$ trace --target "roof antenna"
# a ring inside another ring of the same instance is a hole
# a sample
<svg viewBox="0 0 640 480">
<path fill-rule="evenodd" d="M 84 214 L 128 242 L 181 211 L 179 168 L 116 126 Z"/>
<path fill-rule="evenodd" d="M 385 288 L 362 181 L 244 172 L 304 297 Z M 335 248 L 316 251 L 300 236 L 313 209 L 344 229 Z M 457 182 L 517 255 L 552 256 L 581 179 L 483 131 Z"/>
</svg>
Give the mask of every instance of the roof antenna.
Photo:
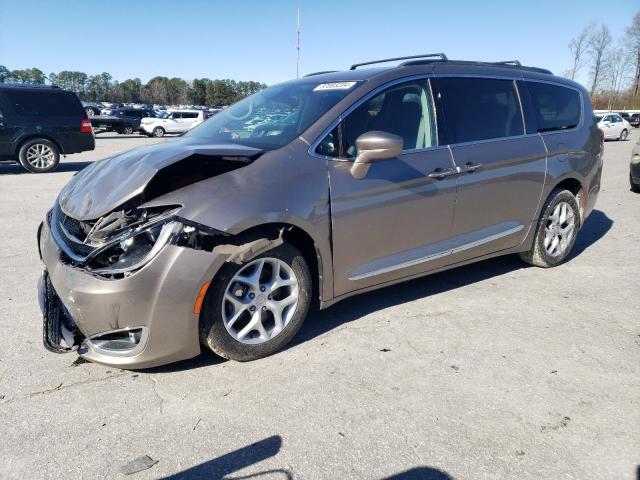
<svg viewBox="0 0 640 480">
<path fill-rule="evenodd" d="M 296 78 L 299 78 L 299 72 L 300 50 L 300 11 L 299 0 L 297 2 L 297 26 L 296 30 L 297 38 L 296 47 L 297 51 L 296 68 Z"/>
</svg>

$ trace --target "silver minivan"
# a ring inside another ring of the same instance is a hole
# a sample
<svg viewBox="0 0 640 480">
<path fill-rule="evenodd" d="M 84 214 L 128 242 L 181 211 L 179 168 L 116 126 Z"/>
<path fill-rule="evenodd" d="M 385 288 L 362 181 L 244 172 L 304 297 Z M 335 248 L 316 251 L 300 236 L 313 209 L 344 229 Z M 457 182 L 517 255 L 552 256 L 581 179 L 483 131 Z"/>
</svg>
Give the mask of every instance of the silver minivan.
<svg viewBox="0 0 640 480">
<path fill-rule="evenodd" d="M 267 88 L 231 106 L 176 140 L 132 150 L 89 165 L 65 186 L 38 231 L 39 252 L 46 267 L 39 288 L 44 320 L 44 344 L 54 352 L 76 351 L 86 359 L 123 368 L 145 368 L 197 356 L 204 345 L 225 358 L 247 361 L 275 353 L 295 336 L 315 300 L 322 309 L 352 295 L 494 256 L 517 253 L 529 264 L 552 268 L 568 258 L 580 227 L 593 209 L 600 187 L 602 145 L 587 92 L 580 85 L 540 69 L 509 62 L 492 63 L 449 60 L 442 54 L 403 58 L 397 67 L 361 68 L 377 62 L 353 65 L 348 71 L 319 73 Z"/>
</svg>

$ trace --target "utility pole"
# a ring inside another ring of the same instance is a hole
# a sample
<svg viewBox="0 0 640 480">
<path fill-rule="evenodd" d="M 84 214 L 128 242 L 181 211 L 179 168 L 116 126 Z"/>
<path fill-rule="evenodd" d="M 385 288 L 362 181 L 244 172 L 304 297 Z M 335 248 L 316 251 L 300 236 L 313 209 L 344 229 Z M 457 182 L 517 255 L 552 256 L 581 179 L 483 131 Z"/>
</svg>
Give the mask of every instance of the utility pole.
<svg viewBox="0 0 640 480">
<path fill-rule="evenodd" d="M 296 32 L 297 36 L 296 47 L 297 51 L 296 68 L 296 78 L 299 78 L 299 71 L 300 49 L 300 10 L 299 3 L 298 1 L 297 10 L 297 27 Z"/>
</svg>

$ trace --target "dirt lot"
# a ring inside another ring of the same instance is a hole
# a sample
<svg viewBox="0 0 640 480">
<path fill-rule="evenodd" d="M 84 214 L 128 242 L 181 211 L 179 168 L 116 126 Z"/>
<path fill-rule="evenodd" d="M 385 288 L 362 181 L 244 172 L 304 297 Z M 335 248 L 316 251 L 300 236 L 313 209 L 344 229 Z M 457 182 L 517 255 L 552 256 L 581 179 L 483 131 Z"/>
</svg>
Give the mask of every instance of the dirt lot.
<svg viewBox="0 0 640 480">
<path fill-rule="evenodd" d="M 57 355 L 46 352 L 41 343 L 41 322 L 36 297 L 36 281 L 42 269 L 34 236 L 39 222 L 71 175 L 91 161 L 153 140 L 136 136 L 98 136 L 96 151 L 67 158 L 58 172 L 45 175 L 26 174 L 17 166 L 0 165 L 0 361 L 0 478 L 123 478 L 120 467 L 145 454 L 159 463 L 131 478 L 366 479 L 633 479 L 640 460 L 640 254 L 640 196 L 629 191 L 628 166 L 631 149 L 640 131 L 635 129 L 629 142 L 607 142 L 602 192 L 595 210 L 580 233 L 572 259 L 563 266 L 549 271 L 525 266 L 514 256 L 491 260 L 353 298 L 311 315 L 292 347 L 272 357 L 246 364 L 225 362 L 211 354 L 168 367 L 141 372 L 122 371 L 89 363 L 77 364 L 75 354 Z"/>
</svg>

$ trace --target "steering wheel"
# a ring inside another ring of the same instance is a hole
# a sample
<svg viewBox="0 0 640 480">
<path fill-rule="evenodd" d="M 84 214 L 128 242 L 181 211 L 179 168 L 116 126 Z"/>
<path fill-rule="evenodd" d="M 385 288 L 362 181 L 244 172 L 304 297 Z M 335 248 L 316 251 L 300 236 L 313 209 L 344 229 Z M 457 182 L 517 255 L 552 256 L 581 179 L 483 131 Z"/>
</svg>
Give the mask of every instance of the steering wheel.
<svg viewBox="0 0 640 480">
<path fill-rule="evenodd" d="M 252 99 L 249 103 L 249 107 L 247 113 L 243 115 L 236 116 L 231 113 L 231 111 L 228 111 L 227 114 L 230 117 L 235 120 L 243 120 L 250 116 L 253 111 L 254 103 Z"/>
</svg>

